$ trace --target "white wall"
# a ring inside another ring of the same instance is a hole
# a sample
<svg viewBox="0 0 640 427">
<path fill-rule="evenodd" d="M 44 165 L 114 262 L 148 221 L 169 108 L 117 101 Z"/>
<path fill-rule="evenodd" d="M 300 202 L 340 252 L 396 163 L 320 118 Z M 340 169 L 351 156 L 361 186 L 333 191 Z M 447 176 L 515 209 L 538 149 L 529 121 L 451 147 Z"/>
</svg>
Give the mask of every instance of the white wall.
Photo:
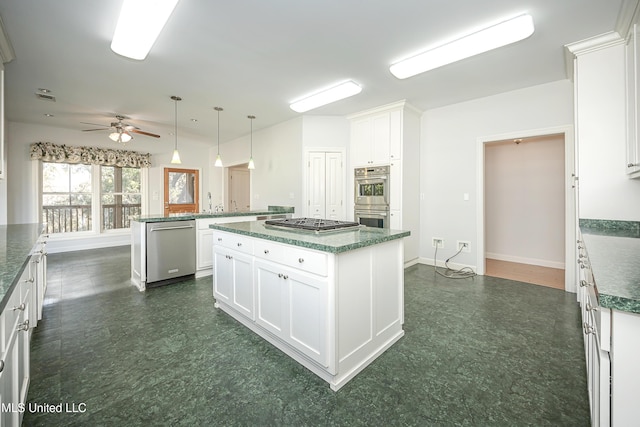
<svg viewBox="0 0 640 427">
<path fill-rule="evenodd" d="M 307 148 L 341 148 L 348 149 L 350 142 L 350 122 L 345 117 L 325 116 L 303 116 L 303 146 Z M 344 159 L 347 165 L 349 159 Z"/>
<path fill-rule="evenodd" d="M 455 258 L 456 263 L 477 267 L 477 221 L 478 141 L 486 136 L 569 125 L 573 122 L 573 88 L 570 80 L 563 80 L 426 111 L 422 116 L 420 189 L 422 195 L 420 228 L 421 232 L 420 256 L 428 261 L 433 258 L 432 237 L 439 237 L 445 239 L 445 248 L 439 251 L 439 258 L 452 255 L 456 252 L 456 240 L 466 240 L 471 242 L 471 253 L 464 253 Z M 470 195 L 466 202 L 463 197 L 466 192 Z"/>
<path fill-rule="evenodd" d="M 624 73 L 625 62 L 624 53 L 624 46 L 619 45 L 577 56 L 577 106 L 579 173 L 579 218 L 640 221 L 640 179 L 628 179 L 626 172 L 625 88 Z"/>
<path fill-rule="evenodd" d="M 565 143 L 563 135 L 556 135 L 544 138 L 525 139 L 518 144 L 511 141 L 487 143 L 485 147 L 485 248 L 487 258 L 559 268 L 564 268 L 565 228 L 565 162 Z"/>
<path fill-rule="evenodd" d="M 253 133 L 253 157 L 255 164 L 255 168 L 251 173 L 251 191 L 252 197 L 251 210 L 262 209 L 270 205 L 293 206 L 296 213 L 301 212 L 302 188 L 302 116 Z M 250 138 L 248 134 L 240 138 L 224 143 L 220 145 L 220 153 L 225 167 L 247 163 L 250 155 Z M 213 181 L 211 185 L 214 203 L 224 203 L 226 185 L 225 172 L 221 169 L 215 168 L 212 177 Z M 217 145 L 209 151 L 210 164 L 213 165 L 217 151 Z"/>
</svg>

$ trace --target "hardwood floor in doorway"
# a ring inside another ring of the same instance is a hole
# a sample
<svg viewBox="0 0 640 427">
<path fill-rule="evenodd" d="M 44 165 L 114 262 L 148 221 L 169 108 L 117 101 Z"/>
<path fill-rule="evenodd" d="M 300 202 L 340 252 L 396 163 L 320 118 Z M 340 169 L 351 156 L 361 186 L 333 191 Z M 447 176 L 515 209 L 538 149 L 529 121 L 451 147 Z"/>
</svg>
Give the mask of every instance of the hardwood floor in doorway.
<svg viewBox="0 0 640 427">
<path fill-rule="evenodd" d="M 519 281 L 564 290 L 565 270 L 547 267 L 491 259 L 487 258 L 485 273 L 487 276 L 496 277 Z"/>
</svg>

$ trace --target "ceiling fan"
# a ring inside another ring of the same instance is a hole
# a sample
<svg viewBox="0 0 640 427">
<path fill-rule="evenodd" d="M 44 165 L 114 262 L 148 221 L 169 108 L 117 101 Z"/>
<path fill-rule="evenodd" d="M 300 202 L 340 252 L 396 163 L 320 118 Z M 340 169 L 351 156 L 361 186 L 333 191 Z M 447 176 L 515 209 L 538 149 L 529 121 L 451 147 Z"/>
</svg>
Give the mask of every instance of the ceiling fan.
<svg viewBox="0 0 640 427">
<path fill-rule="evenodd" d="M 133 133 L 159 138 L 159 135 L 143 131 L 137 127 L 123 122 L 125 117 L 120 115 L 116 115 L 117 122 L 112 122 L 109 126 L 83 122 L 81 123 L 104 127 L 100 128 L 94 129 L 86 129 L 82 132 L 93 131 L 112 130 L 108 137 L 115 142 L 122 143 L 126 143 L 133 139 Z"/>
</svg>

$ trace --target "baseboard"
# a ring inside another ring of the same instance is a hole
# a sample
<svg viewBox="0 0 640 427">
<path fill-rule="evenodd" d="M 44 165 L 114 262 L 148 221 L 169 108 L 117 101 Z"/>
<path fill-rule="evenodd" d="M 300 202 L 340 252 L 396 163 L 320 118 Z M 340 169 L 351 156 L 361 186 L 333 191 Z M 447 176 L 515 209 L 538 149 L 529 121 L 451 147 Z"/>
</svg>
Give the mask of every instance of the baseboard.
<svg viewBox="0 0 640 427">
<path fill-rule="evenodd" d="M 131 233 L 123 233 L 121 234 L 105 234 L 89 236 L 76 236 L 72 237 L 51 235 L 47 242 L 46 248 L 48 253 L 60 253 L 85 250 L 119 246 L 131 245 Z"/>
<path fill-rule="evenodd" d="M 531 265 L 540 266 L 558 269 L 565 269 L 565 263 L 561 262 L 546 260 L 513 256 L 509 255 L 492 253 L 488 252 L 484 254 L 486 258 L 500 261 L 504 261 Z"/>
<path fill-rule="evenodd" d="M 476 266 L 472 265 L 461 264 L 452 262 L 448 263 L 449 268 L 453 269 L 458 270 L 465 268 L 472 269 L 475 273 L 476 269 Z M 434 259 L 421 257 L 418 259 L 418 263 L 426 265 L 434 266 Z M 443 260 L 437 260 L 437 267 L 446 268 L 445 261 Z"/>
</svg>

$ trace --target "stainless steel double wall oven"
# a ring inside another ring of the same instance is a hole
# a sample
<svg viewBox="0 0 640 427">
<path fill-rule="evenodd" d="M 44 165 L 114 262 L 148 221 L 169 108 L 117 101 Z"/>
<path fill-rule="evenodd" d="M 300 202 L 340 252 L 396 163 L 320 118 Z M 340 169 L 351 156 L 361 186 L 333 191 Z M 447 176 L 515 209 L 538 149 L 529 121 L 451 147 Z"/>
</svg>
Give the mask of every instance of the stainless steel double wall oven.
<svg viewBox="0 0 640 427">
<path fill-rule="evenodd" d="M 354 171 L 355 195 L 354 218 L 356 222 L 370 227 L 385 228 L 389 228 L 390 190 L 389 182 L 390 176 L 390 166 L 376 166 L 374 167 L 368 167 L 356 168 Z"/>
</svg>

